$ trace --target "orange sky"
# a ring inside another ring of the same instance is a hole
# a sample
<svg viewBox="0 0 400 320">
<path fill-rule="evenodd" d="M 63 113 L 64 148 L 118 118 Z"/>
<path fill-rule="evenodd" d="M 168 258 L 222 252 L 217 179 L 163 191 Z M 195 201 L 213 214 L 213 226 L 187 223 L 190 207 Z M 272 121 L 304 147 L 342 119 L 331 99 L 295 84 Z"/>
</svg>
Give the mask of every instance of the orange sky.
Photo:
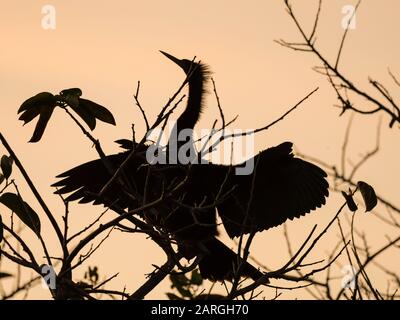
<svg viewBox="0 0 400 320">
<path fill-rule="evenodd" d="M 338 118 L 339 110 L 332 107 L 336 99 L 326 80 L 310 69 L 318 62 L 310 55 L 294 52 L 277 45 L 273 40 L 280 39 L 299 41 L 299 36 L 281 1 L 172 1 L 41 1 L 3 1 L 0 16 L 0 38 L 2 42 L 0 53 L 0 80 L 1 98 L 0 127 L 60 222 L 63 206 L 50 187 L 57 173 L 96 156 L 96 152 L 61 110 L 57 110 L 40 143 L 27 144 L 33 130 L 32 124 L 23 127 L 15 112 L 25 99 L 41 91 L 58 92 L 64 88 L 77 87 L 82 89 L 84 97 L 100 103 L 110 109 L 118 122 L 116 127 L 100 124 L 94 133 L 108 153 L 117 150 L 112 142 L 118 138 L 129 137 L 132 122 L 138 135 L 144 134 L 144 124 L 132 98 L 138 79 L 142 83 L 141 101 L 149 117 L 153 119 L 184 78 L 182 72 L 157 51 L 162 49 L 178 57 L 191 59 L 196 56 L 211 67 L 225 114 L 229 118 L 239 115 L 235 128 L 248 129 L 260 127 L 275 119 L 318 85 L 319 90 L 293 114 L 270 130 L 257 135 L 255 145 L 257 150 L 290 139 L 299 150 L 333 164 L 339 162 L 341 143 L 349 115 Z M 397 42 L 400 23 L 398 16 L 400 4 L 397 0 L 364 0 L 357 15 L 356 29 L 349 32 L 339 69 L 356 83 L 368 90 L 367 76 L 381 80 L 396 95 L 387 70 L 388 66 L 396 74 L 400 74 L 400 47 Z M 91 264 L 99 264 L 101 274 L 121 273 L 111 286 L 120 290 L 125 283 L 131 291 L 143 282 L 143 274 L 150 272 L 152 263 L 161 264 L 164 258 L 154 245 L 139 235 L 125 235 L 115 232 Z M 400 174 L 398 170 L 398 129 L 387 129 L 388 121 L 384 116 L 380 154 L 359 171 L 358 179 L 367 181 L 388 199 L 397 199 Z M 343 31 L 341 24 L 343 6 L 357 1 L 324 1 L 317 44 L 328 58 L 334 59 Z M 252 254 L 269 266 L 278 266 L 288 258 L 281 228 L 257 236 Z M 377 119 L 356 116 L 349 156 L 354 160 L 374 146 Z M 313 224 L 327 222 L 338 206 L 337 198 L 331 197 L 328 206 L 301 221 L 288 223 L 294 243 L 301 243 Z M 70 209 L 74 222 L 72 229 L 77 231 L 103 209 L 73 204 Z M 301 20 L 310 28 L 317 1 L 292 1 Z M 207 99 L 207 109 L 198 124 L 198 128 L 208 128 L 219 114 L 215 100 L 211 94 Z M 41 9 L 47 3 L 56 8 L 56 30 L 44 30 L 41 26 Z M 384 224 L 371 235 L 374 245 L 383 244 L 390 231 Z M 169 283 L 164 283 L 148 298 L 163 298 Z M 360 215 L 359 219 L 367 226 L 374 226 L 373 217 Z M 39 207 L 25 187 L 24 195 L 34 208 Z M 46 298 L 48 293 L 40 288 L 34 291 L 33 297 Z"/>
</svg>

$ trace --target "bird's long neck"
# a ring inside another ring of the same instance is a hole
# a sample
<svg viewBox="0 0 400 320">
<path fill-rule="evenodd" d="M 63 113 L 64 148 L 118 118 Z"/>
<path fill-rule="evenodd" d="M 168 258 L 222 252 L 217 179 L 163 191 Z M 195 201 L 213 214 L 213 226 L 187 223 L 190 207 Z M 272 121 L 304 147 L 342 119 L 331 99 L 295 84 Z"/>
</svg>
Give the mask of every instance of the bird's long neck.
<svg viewBox="0 0 400 320">
<path fill-rule="evenodd" d="M 177 120 L 177 121 L 168 142 L 167 153 L 170 161 L 174 163 L 185 163 L 191 158 L 190 162 L 198 156 L 193 142 L 193 129 L 198 121 L 202 110 L 202 106 L 205 82 L 207 81 L 208 72 L 206 66 L 199 64 L 194 67 L 195 68 L 188 81 L 189 90 L 188 95 L 187 105 L 184 111 Z M 179 159 L 181 153 L 178 151 L 182 148 L 184 155 L 185 153 L 184 159 Z"/>
<path fill-rule="evenodd" d="M 203 65 L 197 65 L 193 73 L 190 77 L 188 83 L 189 90 L 188 95 L 187 105 L 184 111 L 180 116 L 177 121 L 176 126 L 178 134 L 182 129 L 193 129 L 198 121 L 202 110 L 202 104 L 204 89 L 206 78 L 205 70 Z"/>
</svg>

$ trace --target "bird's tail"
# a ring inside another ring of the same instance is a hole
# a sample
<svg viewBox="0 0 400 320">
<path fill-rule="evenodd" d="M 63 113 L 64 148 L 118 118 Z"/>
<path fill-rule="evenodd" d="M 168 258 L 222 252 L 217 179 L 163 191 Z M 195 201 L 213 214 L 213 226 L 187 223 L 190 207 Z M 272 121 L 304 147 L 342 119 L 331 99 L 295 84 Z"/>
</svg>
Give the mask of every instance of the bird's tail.
<svg viewBox="0 0 400 320">
<path fill-rule="evenodd" d="M 238 268 L 238 255 L 216 238 L 213 238 L 203 243 L 207 251 L 207 252 L 201 260 L 199 266 L 202 277 L 213 281 L 220 281 L 227 280 L 232 281 Z M 241 277 L 249 277 L 255 281 L 256 281 L 264 275 L 261 271 L 247 262 L 241 265 L 239 272 Z M 264 282 L 268 284 L 268 281 Z"/>
</svg>

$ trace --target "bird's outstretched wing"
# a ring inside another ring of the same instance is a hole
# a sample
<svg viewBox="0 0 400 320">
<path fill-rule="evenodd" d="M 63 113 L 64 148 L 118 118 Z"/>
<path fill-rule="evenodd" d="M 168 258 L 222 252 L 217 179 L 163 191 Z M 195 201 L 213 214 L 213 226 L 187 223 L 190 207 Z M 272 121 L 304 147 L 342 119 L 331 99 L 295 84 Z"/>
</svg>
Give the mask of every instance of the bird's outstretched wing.
<svg viewBox="0 0 400 320">
<path fill-rule="evenodd" d="M 294 157 L 292 153 L 292 143 L 286 142 L 263 151 L 254 158 L 255 169 L 251 175 L 244 176 L 236 175 L 232 172 L 224 189 L 235 187 L 230 195 L 221 203 L 217 207 L 225 228 L 230 237 L 240 236 L 241 234 L 265 230 L 280 225 L 288 219 L 298 218 L 325 204 L 328 193 L 328 185 L 325 172 L 317 166 L 301 159 Z"/>
<path fill-rule="evenodd" d="M 98 159 L 82 164 L 63 173 L 57 176 L 60 180 L 51 186 L 58 188 L 55 194 L 64 194 L 71 193 L 64 199 L 67 201 L 75 201 L 79 200 L 79 203 L 84 203 L 103 204 L 107 206 L 115 205 L 121 208 L 132 208 L 137 204 L 132 199 L 122 192 L 121 185 L 117 180 L 111 185 L 100 199 L 98 195 L 102 189 L 111 178 L 113 171 L 120 167 L 128 156 L 129 152 L 124 152 L 107 156 L 108 169 L 102 159 Z M 135 158 L 127 164 L 127 171 L 130 170 L 129 180 L 132 182 L 136 176 L 141 174 L 137 170 L 140 166 Z M 135 168 L 132 170 L 128 169 Z"/>
<path fill-rule="evenodd" d="M 243 233 L 247 233 L 265 230 L 280 225 L 288 219 L 298 218 L 323 205 L 328 195 L 328 184 L 325 172 L 315 165 L 293 156 L 292 151 L 292 143 L 286 142 L 277 146 L 264 150 L 254 158 L 255 169 L 251 175 L 236 175 L 233 167 L 212 164 L 193 166 L 191 176 L 185 188 L 188 197 L 195 200 L 187 205 L 197 205 L 202 198 L 212 200 L 217 194 L 226 195 L 223 199 L 216 199 L 217 209 L 227 233 L 231 237 L 239 236 Z M 98 194 L 111 177 L 102 160 L 98 159 L 78 166 L 58 176 L 63 179 L 52 185 L 59 188 L 56 193 L 61 194 L 71 193 L 65 200 L 70 201 L 79 200 L 80 203 L 94 202 L 94 204 L 102 203 L 106 205 L 116 204 L 122 208 L 128 207 L 133 209 L 137 204 L 121 192 L 121 185 L 117 183 L 111 186 L 101 200 L 97 198 Z M 142 170 L 138 170 L 143 160 L 135 157 L 125 168 L 131 182 L 138 187 L 138 192 L 143 191 L 143 182 L 147 178 Z M 114 168 L 118 168 L 127 157 L 128 152 L 107 156 L 107 161 L 111 163 Z M 181 216 L 182 222 L 185 217 Z"/>
</svg>

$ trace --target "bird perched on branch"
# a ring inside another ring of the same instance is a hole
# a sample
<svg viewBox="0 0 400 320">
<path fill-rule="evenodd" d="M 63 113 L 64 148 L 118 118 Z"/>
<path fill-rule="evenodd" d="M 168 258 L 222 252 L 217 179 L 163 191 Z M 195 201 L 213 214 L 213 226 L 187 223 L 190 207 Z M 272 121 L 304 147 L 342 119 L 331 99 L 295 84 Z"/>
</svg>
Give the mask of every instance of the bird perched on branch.
<svg viewBox="0 0 400 320">
<path fill-rule="evenodd" d="M 65 200 L 99 204 L 131 210 L 157 199 L 167 190 L 174 190 L 159 203 L 139 214 L 144 219 L 158 229 L 163 231 L 176 241 L 182 256 L 187 258 L 200 257 L 199 268 L 203 278 L 213 280 L 231 280 L 238 275 L 258 280 L 264 273 L 247 262 L 241 263 L 236 253 L 230 249 L 217 238 L 217 212 L 229 237 L 239 237 L 244 234 L 253 234 L 279 225 L 290 219 L 298 218 L 325 204 L 328 193 L 328 185 L 325 172 L 316 165 L 295 157 L 292 152 L 292 142 L 286 142 L 261 152 L 252 159 L 256 167 L 250 175 L 236 175 L 234 165 L 220 165 L 209 163 L 192 165 L 180 162 L 178 156 L 176 164 L 149 164 L 145 156 L 149 146 L 142 144 L 135 144 L 127 140 L 119 140 L 124 152 L 82 164 L 59 175 L 61 180 L 52 185 L 59 188 L 55 193 L 62 194 L 71 193 Z M 209 76 L 208 66 L 185 59 L 180 60 L 167 53 L 161 52 L 182 68 L 187 76 L 188 96 L 186 108 L 176 122 L 176 132 L 193 129 L 198 121 L 203 108 L 204 89 Z M 170 138 L 167 149 L 175 147 L 174 152 L 178 153 L 182 143 Z M 109 182 L 115 172 L 121 165 L 120 174 Z"/>
</svg>

